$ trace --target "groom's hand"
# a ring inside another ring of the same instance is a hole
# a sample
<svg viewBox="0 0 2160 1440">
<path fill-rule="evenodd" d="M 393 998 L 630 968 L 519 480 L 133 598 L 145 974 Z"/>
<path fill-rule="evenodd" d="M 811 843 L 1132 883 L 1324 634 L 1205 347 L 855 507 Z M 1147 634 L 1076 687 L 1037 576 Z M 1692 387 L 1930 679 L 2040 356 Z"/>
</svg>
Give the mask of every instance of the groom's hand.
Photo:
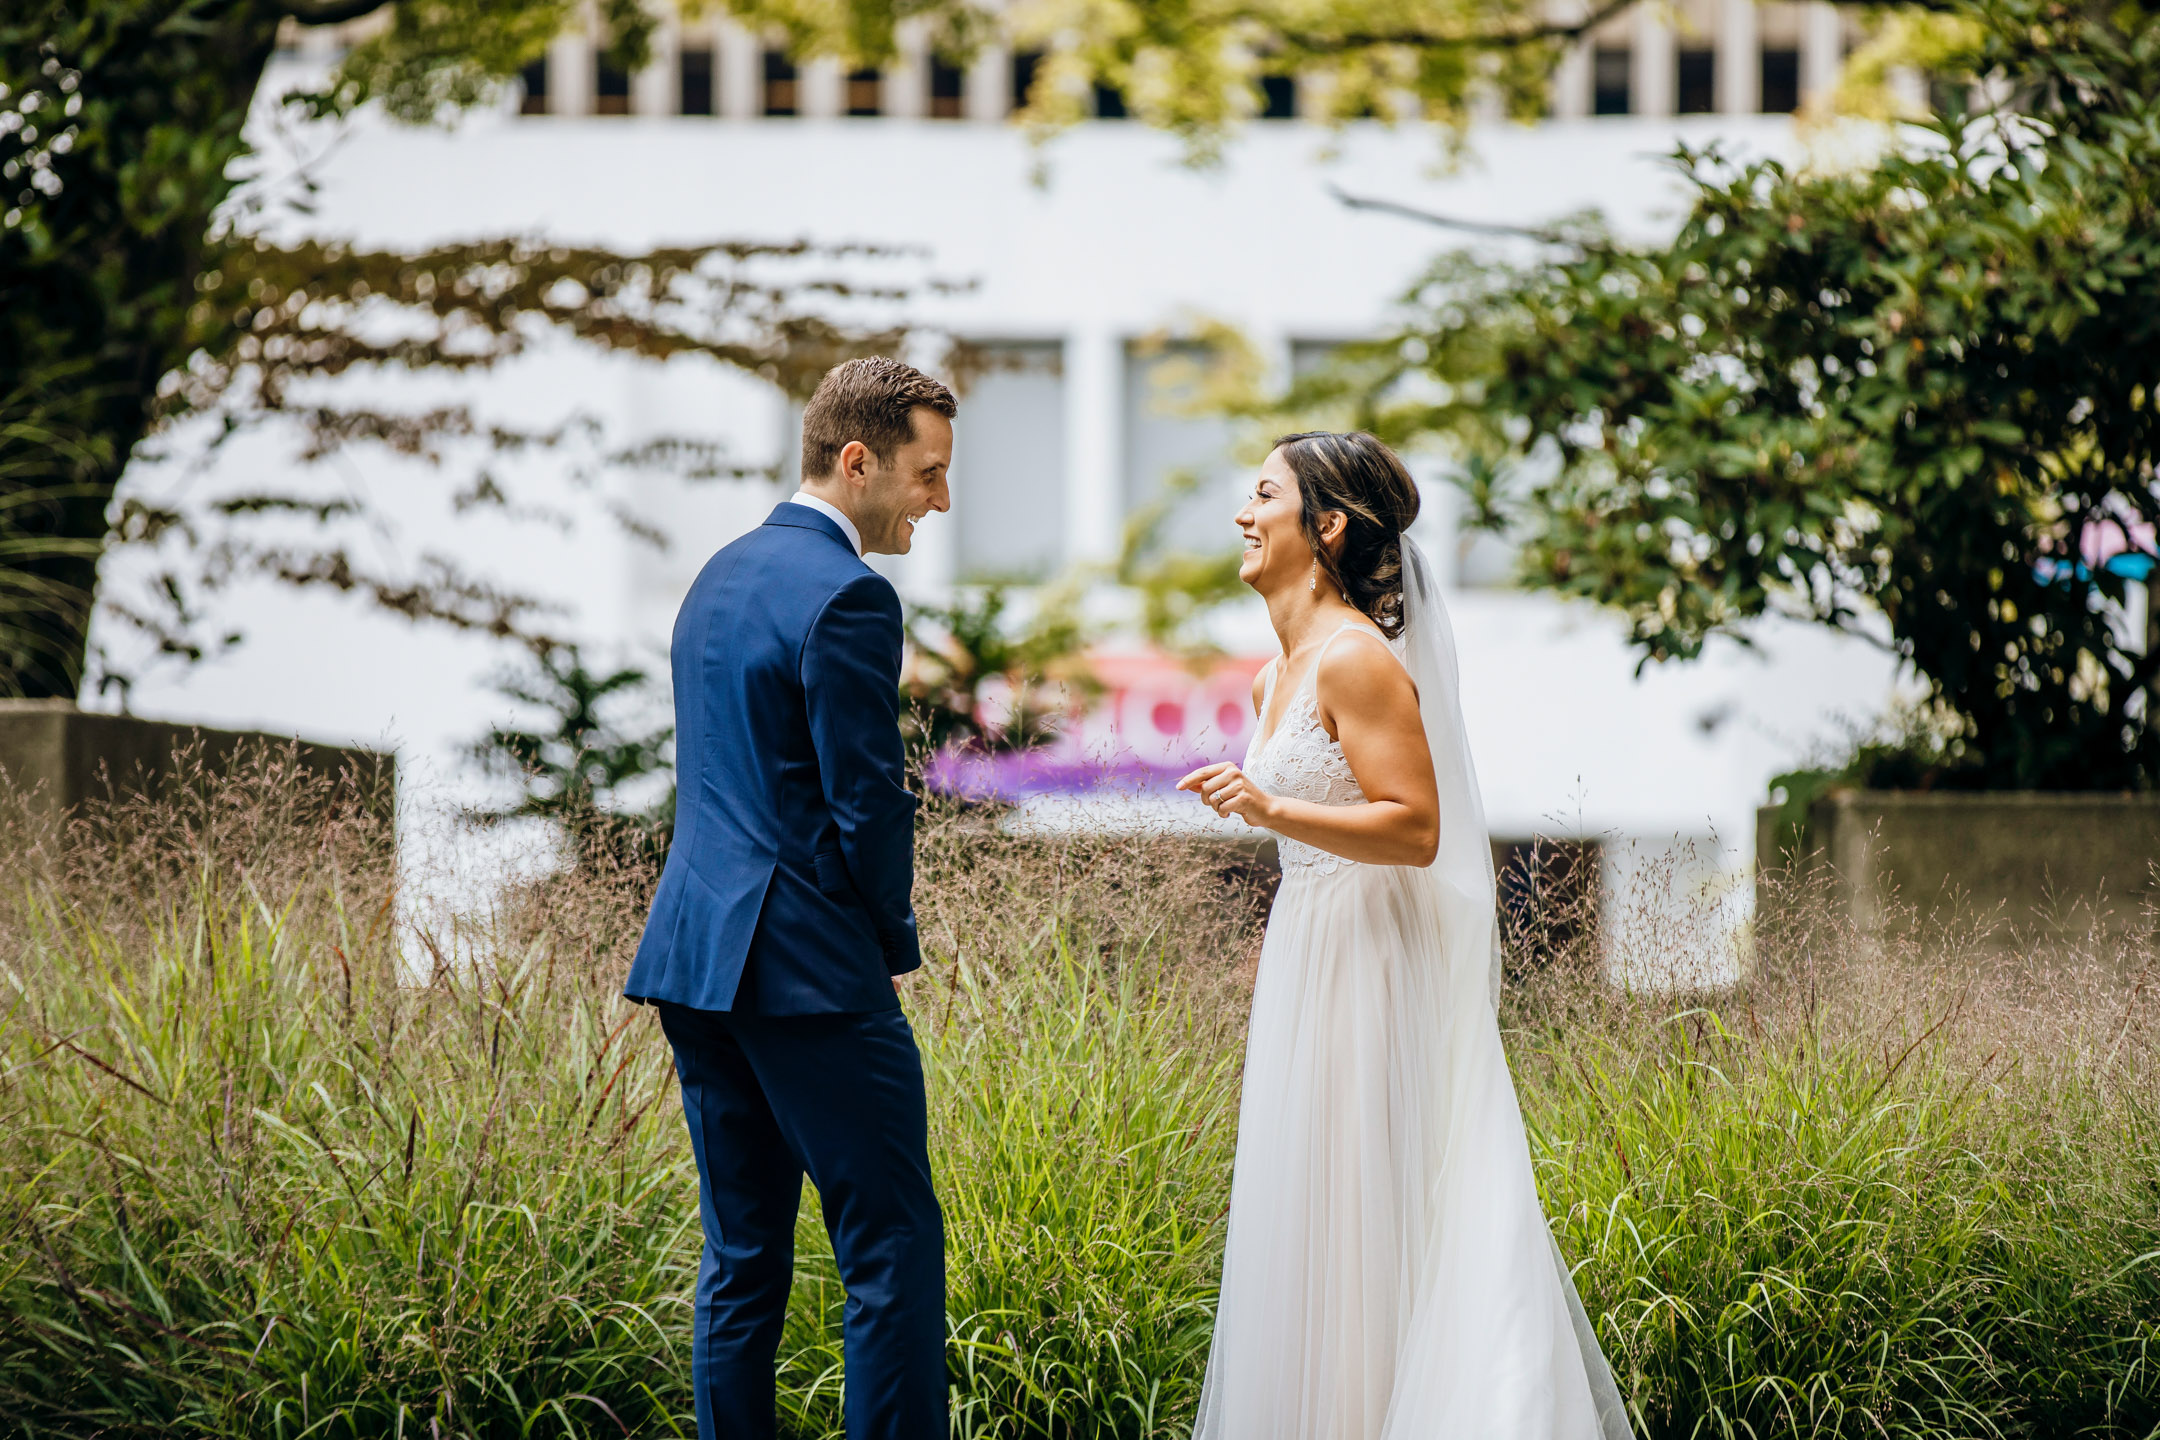
<svg viewBox="0 0 2160 1440">
<path fill-rule="evenodd" d="M 1273 798 L 1256 786 L 1234 762 L 1222 762 L 1196 769 L 1180 780 L 1176 788 L 1196 792 L 1218 815 L 1237 816 L 1250 826 L 1266 827 Z"/>
</svg>

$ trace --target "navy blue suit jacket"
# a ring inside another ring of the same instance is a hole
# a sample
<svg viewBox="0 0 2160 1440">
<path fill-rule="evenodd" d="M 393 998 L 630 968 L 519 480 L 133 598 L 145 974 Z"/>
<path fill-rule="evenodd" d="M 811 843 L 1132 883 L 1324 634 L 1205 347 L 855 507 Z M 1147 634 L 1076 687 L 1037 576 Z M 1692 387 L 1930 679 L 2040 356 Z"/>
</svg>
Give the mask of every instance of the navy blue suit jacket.
<svg viewBox="0 0 2160 1440">
<path fill-rule="evenodd" d="M 883 1010 L 898 1004 L 889 978 L 921 964 L 912 905 L 914 797 L 906 787 L 898 718 L 903 614 L 893 586 L 863 563 L 832 519 L 793 501 L 781 503 L 762 526 L 716 553 L 693 584 L 675 625 L 671 658 L 677 721 L 678 797 L 674 837 L 625 993 L 636 1002 L 664 1001 L 704 1010 L 786 1015 Z"/>
</svg>

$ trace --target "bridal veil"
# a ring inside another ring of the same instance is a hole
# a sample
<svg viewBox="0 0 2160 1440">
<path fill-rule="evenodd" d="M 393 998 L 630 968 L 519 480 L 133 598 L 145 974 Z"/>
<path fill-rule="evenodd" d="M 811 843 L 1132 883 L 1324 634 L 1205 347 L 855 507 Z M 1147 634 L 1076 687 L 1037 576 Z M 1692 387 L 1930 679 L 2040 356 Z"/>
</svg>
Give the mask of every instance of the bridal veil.
<svg viewBox="0 0 2160 1440">
<path fill-rule="evenodd" d="M 1439 850 L 1427 876 L 1460 896 L 1468 918 L 1461 935 L 1445 939 L 1451 951 L 1460 943 L 1461 956 L 1450 954 L 1448 968 L 1474 974 L 1480 969 L 1477 951 L 1483 949 L 1486 1002 L 1496 1013 L 1502 979 L 1502 953 L 1497 913 L 1497 887 L 1486 817 L 1463 721 L 1457 654 L 1452 627 L 1435 570 L 1421 547 L 1405 532 L 1400 540 L 1404 578 L 1404 629 L 1395 646 L 1419 693 L 1421 714 L 1438 787 L 1441 820 Z M 1633 1440 L 1626 1408 L 1563 1258 L 1548 1232 L 1547 1239 L 1596 1410 L 1598 1440 Z M 1468 1023 L 1467 1004 L 1448 1023 Z M 1391 1426 L 1390 1436 L 1410 1434 Z"/>
</svg>

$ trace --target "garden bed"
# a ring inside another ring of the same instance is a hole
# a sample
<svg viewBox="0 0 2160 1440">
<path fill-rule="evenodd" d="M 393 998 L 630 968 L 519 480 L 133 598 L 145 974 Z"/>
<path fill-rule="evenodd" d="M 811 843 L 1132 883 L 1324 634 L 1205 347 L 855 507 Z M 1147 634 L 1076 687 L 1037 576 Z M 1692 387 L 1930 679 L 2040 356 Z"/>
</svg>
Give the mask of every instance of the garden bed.
<svg viewBox="0 0 2160 1440">
<path fill-rule="evenodd" d="M 14 815 L 0 841 L 0 1005 L 0 1431 L 27 1434 L 259 1437 L 687 1434 L 689 1293 L 698 1253 L 694 1182 L 665 1045 L 650 1015 L 616 998 L 652 876 L 597 862 L 514 895 L 459 941 L 405 932 L 378 821 L 350 808 L 335 818 L 245 778 L 122 827 Z M 2089 955 L 2036 984 L 1977 978 L 1915 938 L 1896 954 L 1836 923 L 1788 920 L 1758 936 L 1754 974 L 1727 994 L 1626 997 L 1603 985 L 1594 929 L 1578 926 L 1504 1007 L 1547 1209 L 1645 1436 L 2145 1435 L 2160 1418 L 2160 1381 L 2144 1354 L 2160 1320 L 2152 1004 L 2098 978 L 2124 959 Z M 970 1436 L 1184 1436 L 1205 1364 L 1233 1142 L 1242 1021 L 1262 900 L 1175 842 L 1017 839 L 929 814 L 920 851 L 925 968 L 902 985 L 928 1060 L 934 1161 L 947 1216 L 955 1431 Z M 790 1433 L 839 1434 L 839 1286 L 809 1203 L 780 1369 Z"/>
</svg>

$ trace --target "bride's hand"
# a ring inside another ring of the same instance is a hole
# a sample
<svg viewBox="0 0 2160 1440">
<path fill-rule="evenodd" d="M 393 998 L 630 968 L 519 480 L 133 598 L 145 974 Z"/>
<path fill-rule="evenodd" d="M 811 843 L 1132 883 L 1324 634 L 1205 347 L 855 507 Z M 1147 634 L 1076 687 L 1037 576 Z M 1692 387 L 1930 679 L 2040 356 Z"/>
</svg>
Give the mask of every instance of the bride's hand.
<svg viewBox="0 0 2160 1440">
<path fill-rule="evenodd" d="M 1195 792 L 1219 815 L 1240 817 L 1248 826 L 1267 827 L 1274 798 L 1260 789 L 1234 762 L 1222 762 L 1197 769 L 1181 779 L 1176 788 Z"/>
</svg>

